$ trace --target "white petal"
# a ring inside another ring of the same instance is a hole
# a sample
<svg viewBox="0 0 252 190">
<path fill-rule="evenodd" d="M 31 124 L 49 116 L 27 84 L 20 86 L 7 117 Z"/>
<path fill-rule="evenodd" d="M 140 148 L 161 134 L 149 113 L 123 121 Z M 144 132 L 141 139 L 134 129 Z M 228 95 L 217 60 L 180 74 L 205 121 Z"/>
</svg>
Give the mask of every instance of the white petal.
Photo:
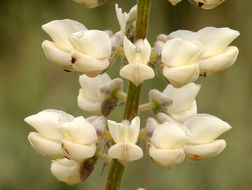
<svg viewBox="0 0 252 190">
<path fill-rule="evenodd" d="M 81 86 L 81 90 L 83 91 L 83 95 L 87 98 L 94 101 L 104 100 L 104 96 L 101 92 L 100 94 L 100 88 L 111 81 L 111 80 L 108 74 L 104 73 L 105 74 L 98 75 L 95 77 L 94 78 L 86 76 L 87 75 L 81 75 L 79 78 L 79 82 Z"/>
<path fill-rule="evenodd" d="M 191 134 L 191 138 L 188 142 L 188 143 L 193 144 L 203 144 L 212 142 L 214 140 L 222 134 L 227 131 L 231 129 L 231 126 L 226 122 L 214 116 L 207 114 L 198 114 L 188 118 L 184 123 L 184 124 L 189 130 Z"/>
<path fill-rule="evenodd" d="M 125 31 L 126 25 L 129 15 L 129 14 L 125 12 L 123 13 L 121 8 L 118 7 L 118 4 L 115 4 L 115 8 L 118 21 L 122 32 L 124 33 Z"/>
<path fill-rule="evenodd" d="M 39 135 L 39 133 L 35 132 L 31 132 L 28 137 L 29 141 L 34 149 L 39 153 L 42 155 L 47 156 L 53 158 L 63 158 L 64 156 L 63 150 L 61 146 L 61 143 L 46 139 Z"/>
<path fill-rule="evenodd" d="M 200 85 L 198 85 L 194 83 L 190 83 L 180 88 L 176 88 L 171 85 L 167 85 L 167 86 L 163 92 L 164 96 L 165 95 L 172 100 L 172 105 L 169 107 L 168 108 L 169 111 L 174 112 L 180 112 L 185 111 L 191 108 L 200 89 Z"/>
<path fill-rule="evenodd" d="M 84 95 L 82 89 L 80 89 L 79 94 L 77 99 L 78 105 L 78 107 L 85 111 L 86 111 L 91 114 L 100 115 L 102 114 L 101 108 L 102 106 L 102 102 L 104 101 L 99 101 L 99 99 L 95 100 L 97 101 L 91 101 L 93 100 L 86 98 L 88 97 L 84 97 L 87 95 Z"/>
<path fill-rule="evenodd" d="M 166 149 L 174 149 L 181 148 L 184 144 L 187 138 L 186 139 L 186 135 L 182 129 L 174 122 L 166 122 L 156 127 L 156 128 L 150 140 L 152 144 L 153 144 L 159 148 Z"/>
<path fill-rule="evenodd" d="M 124 78 L 129 80 L 137 86 L 139 86 L 144 80 L 151 79 L 155 77 L 155 74 L 152 68 L 146 65 L 142 64 L 134 63 L 136 64 L 129 64 L 123 67 L 120 71 L 120 76 L 122 76 Z"/>
<path fill-rule="evenodd" d="M 109 59 L 96 59 L 90 56 L 84 54 L 76 50 L 72 50 L 74 51 L 71 51 L 71 55 L 74 60 L 73 68 L 78 71 L 84 73 L 89 76 L 92 77 L 96 76 L 101 73 L 109 67 L 110 65 Z"/>
<path fill-rule="evenodd" d="M 50 41 L 45 40 L 45 41 L 42 42 L 42 47 L 44 51 L 47 58 L 53 63 L 59 66 L 64 68 L 66 70 L 70 71 L 74 71 L 73 67 L 72 69 L 71 57 L 70 53 L 69 53 L 58 48 Z"/>
<path fill-rule="evenodd" d="M 109 130 L 111 135 L 113 139 L 116 143 L 120 143 L 124 141 L 126 136 L 127 136 L 127 132 L 126 128 L 129 126 L 124 126 L 123 124 L 119 123 L 109 120 L 107 121 Z"/>
<path fill-rule="evenodd" d="M 149 150 L 149 154 L 153 159 L 156 164 L 161 168 L 165 168 L 170 167 L 174 165 L 182 163 L 184 160 L 185 156 L 183 148 L 177 149 L 161 149 L 157 148 L 153 145 L 152 144 Z"/>
<path fill-rule="evenodd" d="M 96 151 L 96 144 L 92 143 L 94 144 L 85 145 L 74 143 L 70 141 L 66 140 L 62 140 L 62 146 L 65 152 L 66 156 L 73 160 L 78 161 L 76 162 L 81 162 L 88 158 L 89 158 L 93 157 Z"/>
<path fill-rule="evenodd" d="M 76 49 L 85 54 L 94 58 L 101 59 L 106 59 L 110 57 L 111 55 L 112 45 L 111 40 L 109 36 L 106 32 L 97 30 L 87 30 L 89 31 L 78 32 L 73 34 L 71 38 L 70 37 L 71 42 Z"/>
<path fill-rule="evenodd" d="M 64 118 L 65 121 L 71 121 L 74 117 L 62 111 L 56 110 L 45 110 L 25 118 L 25 122 L 26 122 L 39 132 L 41 136 L 50 140 L 60 141 L 62 138 L 62 136 L 58 129 L 58 126 L 61 120 Z"/>
<path fill-rule="evenodd" d="M 96 143 L 97 139 L 97 135 L 94 126 L 87 122 L 85 118 L 81 116 L 76 118 L 72 121 L 70 122 L 66 122 L 59 126 L 59 130 L 60 130 L 64 137 L 64 139 L 66 139 L 75 143 L 81 144 L 85 144 L 86 145 Z"/>
<path fill-rule="evenodd" d="M 216 140 L 210 143 L 197 145 L 186 145 L 184 146 L 184 150 L 186 154 L 186 158 L 190 160 L 199 160 L 217 155 L 223 151 L 226 146 L 226 144 L 225 140 Z"/>
<path fill-rule="evenodd" d="M 143 152 L 141 148 L 139 146 L 125 142 L 124 142 L 113 145 L 108 151 L 109 158 L 110 157 L 116 159 L 118 159 L 123 165 L 127 165 L 127 163 L 136 160 L 141 159 L 143 156 Z"/>
<path fill-rule="evenodd" d="M 194 32 L 187 30 L 179 30 L 175 31 L 169 34 L 168 37 L 174 38 L 178 38 L 184 40 L 188 40 L 193 36 L 195 32 Z"/>
<path fill-rule="evenodd" d="M 163 70 L 163 74 L 166 78 L 172 85 L 176 87 L 180 87 L 186 84 L 194 81 L 198 79 L 200 71 L 199 69 L 199 65 L 197 64 L 189 64 L 191 65 L 182 66 L 170 67 L 164 66 Z"/>
<path fill-rule="evenodd" d="M 182 66 L 191 64 L 199 60 L 204 50 L 202 46 L 191 42 L 178 39 L 175 38 L 175 39 L 168 40 L 165 44 L 162 51 L 161 60 L 164 64 L 171 67 L 172 66 Z"/>
<path fill-rule="evenodd" d="M 227 47 L 228 47 L 230 43 L 236 39 L 240 34 L 238 31 L 233 30 L 229 28 L 219 28 L 211 27 L 207 27 L 203 29 L 202 29 L 195 33 L 195 34 L 192 38 L 192 40 L 198 40 L 205 46 L 205 50 L 202 56 L 204 58 L 206 58 L 217 55 L 224 52 Z"/>
<path fill-rule="evenodd" d="M 192 105 L 187 110 L 179 112 L 174 112 L 171 110 L 170 112 L 169 107 L 167 112 L 171 117 L 172 119 L 176 120 L 176 121 L 181 123 L 183 122 L 189 117 L 193 115 L 197 114 L 197 105 L 195 100 Z"/>
<path fill-rule="evenodd" d="M 42 28 L 45 32 L 47 32 L 50 37 L 52 38 L 55 43 L 56 46 L 61 49 L 66 51 L 70 51 L 72 48 L 72 46 L 68 39 L 68 37 L 70 37 L 72 33 L 84 30 L 87 30 L 85 26 L 82 24 L 76 21 L 69 19 L 65 19 L 63 20 L 55 20 L 43 25 Z"/>
<path fill-rule="evenodd" d="M 131 122 L 130 126 L 128 128 L 128 139 L 127 137 L 128 142 L 133 143 L 131 144 L 135 144 L 137 142 L 139 134 L 140 128 L 140 119 L 139 117 L 135 117 Z"/>
<path fill-rule="evenodd" d="M 128 39 L 127 37 L 124 37 L 124 44 L 123 42 L 124 48 L 124 52 L 127 59 L 129 63 L 134 63 L 135 56 L 136 52 L 136 48 L 134 44 L 129 40 Z"/>
<path fill-rule="evenodd" d="M 57 160 L 53 160 L 51 166 L 51 171 L 52 173 L 58 180 L 68 184 L 69 185 L 73 185 L 77 184 L 81 182 L 80 169 L 80 164 L 72 160 L 69 160 L 65 158 L 63 159 Z"/>
<path fill-rule="evenodd" d="M 211 75 L 228 68 L 233 65 L 236 60 L 239 53 L 238 47 L 230 46 L 221 54 L 205 59 L 201 60 L 198 62 L 200 69 L 201 74 L 204 75 Z"/>
</svg>

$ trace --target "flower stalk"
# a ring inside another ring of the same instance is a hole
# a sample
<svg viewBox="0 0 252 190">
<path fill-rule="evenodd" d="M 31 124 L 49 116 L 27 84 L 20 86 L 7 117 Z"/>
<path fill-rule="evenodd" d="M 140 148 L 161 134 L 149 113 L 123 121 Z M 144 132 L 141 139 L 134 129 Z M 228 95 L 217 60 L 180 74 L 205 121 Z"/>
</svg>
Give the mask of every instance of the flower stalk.
<svg viewBox="0 0 252 190">
<path fill-rule="evenodd" d="M 145 39 L 147 34 L 148 23 L 151 0 L 137 0 L 137 18 L 136 31 L 134 41 L 136 41 L 140 39 Z M 131 81 L 129 84 L 127 98 L 126 104 L 125 106 L 124 119 L 127 120 L 131 121 L 134 117 L 138 115 L 138 110 L 141 91 L 141 86 L 143 85 L 135 86 Z M 124 166 L 117 160 L 116 159 L 112 159 L 110 166 L 106 184 L 105 189 L 106 190 L 119 190 L 124 170 Z"/>
</svg>

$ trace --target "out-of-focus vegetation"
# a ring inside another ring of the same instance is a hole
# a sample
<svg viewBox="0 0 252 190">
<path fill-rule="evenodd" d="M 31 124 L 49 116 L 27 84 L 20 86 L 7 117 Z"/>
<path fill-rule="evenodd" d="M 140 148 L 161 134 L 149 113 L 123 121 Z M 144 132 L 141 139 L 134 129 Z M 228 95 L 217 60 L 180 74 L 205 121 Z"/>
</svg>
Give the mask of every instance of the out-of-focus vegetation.
<svg viewBox="0 0 252 190">
<path fill-rule="evenodd" d="M 76 116 L 85 114 L 77 107 L 76 100 L 79 88 L 78 79 L 78 73 L 66 73 L 48 61 L 43 52 L 41 46 L 42 41 L 49 38 L 41 29 L 41 25 L 55 19 L 71 18 L 83 23 L 90 29 L 110 29 L 115 32 L 119 30 L 113 4 L 118 3 L 125 11 L 130 9 L 136 2 L 135 0 L 111 0 L 103 6 L 92 10 L 83 8 L 70 0 L 0 0 L 0 7 L 0 190 L 59 190 L 72 189 L 79 190 L 83 189 L 90 190 L 103 189 L 106 177 L 107 169 L 101 174 L 102 162 L 100 162 L 91 177 L 84 182 L 74 187 L 69 187 L 57 181 L 51 174 L 49 169 L 50 163 L 49 159 L 41 156 L 32 149 L 27 139 L 27 134 L 33 129 L 22 121 L 27 116 L 48 108 L 62 109 Z M 231 68 L 212 77 L 201 79 L 196 82 L 203 85 L 197 99 L 199 112 L 213 114 L 229 122 L 233 129 L 223 136 L 227 142 L 227 147 L 221 155 L 198 162 L 186 161 L 182 164 L 169 169 L 158 169 L 146 154 L 143 159 L 129 164 L 126 170 L 121 190 L 134 190 L 138 187 L 144 187 L 149 190 L 249 190 L 252 186 L 252 90 L 252 0 L 228 0 L 216 9 L 209 11 L 202 10 L 191 5 L 185 0 L 173 8 L 167 0 L 153 0 L 152 5 L 148 38 L 152 44 L 159 33 L 167 33 L 179 29 L 197 30 L 207 26 L 221 27 L 226 26 L 240 31 L 241 35 L 233 44 L 238 46 L 240 50 L 240 55 L 235 65 Z M 152 81 L 147 81 L 144 85 L 143 93 L 145 96 L 150 88 L 156 88 L 163 89 L 167 83 L 160 77 Z M 109 117 L 112 118 L 120 118 L 124 108 L 120 108 Z M 114 77 L 118 76 L 118 63 L 109 73 Z M 143 97 L 142 102 L 146 101 L 147 97 Z M 147 113 L 141 116 L 146 117 Z"/>
</svg>

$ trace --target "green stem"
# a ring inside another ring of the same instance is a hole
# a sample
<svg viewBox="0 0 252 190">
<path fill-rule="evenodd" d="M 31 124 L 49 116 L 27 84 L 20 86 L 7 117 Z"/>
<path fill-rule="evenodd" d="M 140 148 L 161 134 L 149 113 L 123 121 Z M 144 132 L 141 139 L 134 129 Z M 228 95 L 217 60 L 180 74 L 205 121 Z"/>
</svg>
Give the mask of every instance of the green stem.
<svg viewBox="0 0 252 190">
<path fill-rule="evenodd" d="M 147 34 L 148 23 L 149 15 L 151 0 L 137 0 L 137 17 L 136 30 L 134 42 L 140 39 L 145 39 Z M 130 82 L 129 85 L 126 104 L 125 106 L 124 119 L 131 121 L 134 117 L 138 115 L 139 99 L 140 99 L 141 89 L 141 85 L 137 86 Z M 119 190 L 124 170 L 124 166 L 117 160 L 116 159 L 112 159 L 110 166 L 106 184 L 105 190 Z"/>
</svg>

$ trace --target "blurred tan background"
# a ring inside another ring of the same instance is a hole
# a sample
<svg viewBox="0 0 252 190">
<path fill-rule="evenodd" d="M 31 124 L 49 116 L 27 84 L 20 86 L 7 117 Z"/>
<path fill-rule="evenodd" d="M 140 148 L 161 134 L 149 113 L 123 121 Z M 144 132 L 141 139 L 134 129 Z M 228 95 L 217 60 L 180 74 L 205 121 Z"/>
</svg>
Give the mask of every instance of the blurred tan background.
<svg viewBox="0 0 252 190">
<path fill-rule="evenodd" d="M 43 52 L 41 46 L 42 41 L 49 38 L 41 29 L 41 25 L 55 19 L 71 18 L 84 23 L 87 28 L 104 30 L 109 28 L 115 32 L 119 30 L 113 4 L 118 3 L 126 12 L 137 2 L 134 0 L 111 0 L 102 7 L 90 10 L 82 7 L 70 0 L 0 0 L 0 7 L 0 190 L 64 190 L 69 189 L 80 190 L 84 189 L 89 190 L 103 189 L 105 182 L 107 170 L 101 175 L 102 162 L 100 162 L 91 177 L 82 184 L 70 187 L 59 182 L 51 175 L 49 168 L 50 160 L 40 155 L 32 149 L 27 139 L 28 132 L 34 130 L 22 120 L 27 116 L 48 108 L 60 109 L 77 116 L 85 114 L 77 107 L 76 100 L 79 88 L 78 79 L 78 73 L 66 73 L 48 61 Z M 226 26 L 241 31 L 241 36 L 232 44 L 238 46 L 240 50 L 240 55 L 235 65 L 231 68 L 212 77 L 199 79 L 197 83 L 203 84 L 197 99 L 199 112 L 213 114 L 230 123 L 233 129 L 224 135 L 228 146 L 221 155 L 198 162 L 186 161 L 182 164 L 169 169 L 159 169 L 146 155 L 143 159 L 132 163 L 127 167 L 122 185 L 122 190 L 134 190 L 138 187 L 144 187 L 149 190 L 250 190 L 252 186 L 252 56 L 252 0 L 228 0 L 216 9 L 209 11 L 202 10 L 193 6 L 184 0 L 175 7 L 171 6 L 167 0 L 152 0 L 152 5 L 148 38 L 152 45 L 158 33 L 167 33 L 179 29 L 197 30 L 207 26 L 222 27 Z M 150 88 L 156 88 L 163 89 L 166 84 L 165 80 L 160 78 L 145 83 L 142 94 L 146 94 Z M 119 108 L 117 112 L 113 113 L 109 118 L 120 118 L 123 109 Z M 114 77 L 118 76 L 118 63 L 109 73 Z M 142 102 L 146 101 L 147 97 L 143 97 Z M 141 116 L 146 117 L 147 113 Z"/>
</svg>

